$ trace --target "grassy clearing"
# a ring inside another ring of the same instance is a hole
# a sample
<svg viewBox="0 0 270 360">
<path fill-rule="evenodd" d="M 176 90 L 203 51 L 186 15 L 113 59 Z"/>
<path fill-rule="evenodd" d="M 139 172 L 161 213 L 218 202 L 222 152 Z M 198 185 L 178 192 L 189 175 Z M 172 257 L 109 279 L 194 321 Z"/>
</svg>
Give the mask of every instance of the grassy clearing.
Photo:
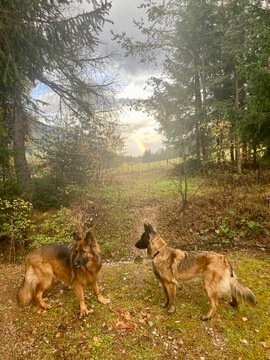
<svg viewBox="0 0 270 360">
<path fill-rule="evenodd" d="M 114 184 L 105 187 L 105 194 L 112 202 L 121 198 L 122 202 L 135 201 L 161 200 L 166 198 L 179 197 L 179 201 L 181 196 L 179 190 L 180 182 L 176 179 L 168 176 L 168 172 L 160 170 L 152 170 L 144 173 L 135 172 L 130 174 L 122 175 L 117 176 L 116 181 Z M 197 177 L 189 180 L 188 194 L 191 195 L 197 191 L 203 181 Z"/>
<path fill-rule="evenodd" d="M 174 165 L 179 163 L 179 159 L 178 158 L 174 158 L 172 159 L 159 161 L 148 163 L 141 163 L 137 164 L 129 163 L 124 164 L 120 167 L 119 167 L 115 170 L 115 174 L 120 175 L 135 173 L 147 172 L 150 170 L 154 170 L 161 169 L 165 170 L 172 169 Z"/>
<path fill-rule="evenodd" d="M 177 302 L 177 313 L 169 317 L 161 306 L 164 296 L 163 291 L 154 276 L 149 263 L 137 264 L 130 263 L 122 264 L 108 264 L 103 267 L 102 285 L 104 294 L 112 299 L 110 305 L 99 304 L 87 290 L 88 305 L 93 311 L 85 320 L 78 317 L 78 304 L 72 291 L 59 284 L 50 289 L 47 295 L 48 301 L 52 308 L 48 311 L 41 311 L 34 306 L 22 310 L 13 305 L 10 321 L 16 329 L 16 343 L 3 355 L 0 350 L 1 359 L 23 359 L 27 358 L 40 359 L 177 359 L 199 359 L 203 356 L 207 359 L 270 359 L 270 319 L 269 314 L 270 300 L 267 294 L 270 278 L 270 261 L 251 258 L 244 254 L 236 254 L 230 257 L 236 266 L 238 275 L 255 291 L 258 301 L 256 308 L 242 304 L 237 311 L 229 306 L 227 301 L 221 300 L 217 317 L 208 322 L 201 322 L 200 315 L 207 311 L 209 305 L 201 283 L 195 282 L 187 283 L 182 291 L 178 291 Z M 0 275 L 8 280 L 11 275 L 10 269 L 1 268 Z M 10 305 L 1 299 L 1 312 L 9 312 Z M 22 268 L 14 268 L 13 272 L 22 273 Z M 12 295 L 12 302 L 16 299 Z"/>
<path fill-rule="evenodd" d="M 152 222 L 162 236 L 173 246 L 189 250 L 204 249 L 221 251 L 223 247 L 240 247 L 258 245 L 267 247 L 270 230 L 270 210 L 269 203 L 264 200 L 268 190 L 267 186 L 254 182 L 254 179 L 244 179 L 242 186 L 239 178 L 237 184 L 232 184 L 233 179 L 227 179 L 219 174 L 208 178 L 197 177 L 189 179 L 188 200 L 191 200 L 183 213 L 181 197 L 178 187 L 180 182 L 172 179 L 171 174 L 164 170 L 158 169 L 142 172 L 136 172 L 117 176 L 110 186 L 106 186 L 103 196 L 107 205 L 100 208 L 98 221 L 96 226 L 103 252 L 106 258 L 111 258 L 115 260 L 130 259 L 134 256 L 134 243 L 140 235 L 143 228 L 143 222 Z"/>
<path fill-rule="evenodd" d="M 138 172 L 131 174 L 119 175 L 111 185 L 105 187 L 103 196 L 107 205 L 101 207 L 98 221 L 96 225 L 97 233 L 101 234 L 100 241 L 105 258 L 112 258 L 115 260 L 123 260 L 132 258 L 134 245 L 135 241 L 143 227 L 143 221 L 150 221 L 155 220 L 157 210 L 153 207 L 159 208 L 163 204 L 176 202 L 181 203 L 181 197 L 178 188 L 180 182 L 176 180 L 172 181 L 168 176 L 168 173 L 161 170 L 152 170 L 142 174 Z M 196 192 L 201 182 L 200 178 L 193 178 L 190 184 L 189 194 Z"/>
</svg>

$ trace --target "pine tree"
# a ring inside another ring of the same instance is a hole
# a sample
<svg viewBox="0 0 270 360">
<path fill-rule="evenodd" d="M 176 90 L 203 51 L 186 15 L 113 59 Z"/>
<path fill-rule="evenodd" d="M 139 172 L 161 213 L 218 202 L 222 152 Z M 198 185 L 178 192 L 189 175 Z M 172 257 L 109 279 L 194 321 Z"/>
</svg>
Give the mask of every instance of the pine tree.
<svg viewBox="0 0 270 360">
<path fill-rule="evenodd" d="M 25 155 L 25 141 L 28 129 L 28 111 L 38 110 L 36 104 L 29 96 L 30 89 L 35 85 L 37 81 L 47 86 L 60 97 L 62 105 L 79 118 L 93 122 L 98 102 L 104 104 L 104 94 L 107 84 L 98 82 L 94 79 L 93 72 L 97 70 L 97 66 L 102 67 L 106 62 L 107 56 L 99 56 L 96 52 L 96 48 L 99 43 L 98 35 L 102 28 L 111 3 L 93 0 L 89 2 L 92 6 L 92 11 L 82 12 L 76 11 L 76 4 L 80 4 L 80 1 L 58 1 L 28 0 L 14 1 L 8 0 L 0 3 L 0 85 L 1 107 L 4 111 L 10 110 L 10 115 L 8 124 L 1 123 L 9 133 L 12 139 L 15 168 L 18 179 L 23 183 L 29 182 L 30 174 Z"/>
<path fill-rule="evenodd" d="M 241 174 L 242 156 L 246 159 L 251 147 L 256 155 L 256 148 L 269 149 L 269 66 L 267 62 L 269 58 L 269 14 L 260 0 L 232 0 L 219 2 L 210 0 L 195 1 L 171 0 L 158 4 L 150 0 L 140 5 L 146 11 L 148 23 L 142 21 L 134 21 L 145 37 L 145 41 L 139 42 L 129 38 L 124 34 L 115 37 L 126 50 L 127 54 L 133 56 L 139 55 L 143 62 L 155 61 L 162 51 L 164 56 L 162 77 L 149 79 L 154 91 L 153 97 L 141 102 L 145 109 L 154 115 L 160 125 L 160 131 L 165 135 L 167 143 L 178 148 L 183 158 L 195 157 L 198 165 L 212 159 L 220 162 L 226 160 L 226 153 L 230 152 L 231 160 L 237 162 L 237 173 Z"/>
</svg>

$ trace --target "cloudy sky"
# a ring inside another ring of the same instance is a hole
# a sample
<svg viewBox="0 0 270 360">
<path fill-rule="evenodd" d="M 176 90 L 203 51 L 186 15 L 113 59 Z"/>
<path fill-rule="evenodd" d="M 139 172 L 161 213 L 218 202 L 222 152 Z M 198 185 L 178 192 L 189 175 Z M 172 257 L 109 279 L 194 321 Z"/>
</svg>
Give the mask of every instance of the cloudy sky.
<svg viewBox="0 0 270 360">
<path fill-rule="evenodd" d="M 152 76 L 157 74 L 159 70 L 153 65 L 147 65 L 140 63 L 139 58 L 124 57 L 124 52 L 112 38 L 111 30 L 120 35 L 124 31 L 129 36 L 137 39 L 141 37 L 140 32 L 133 26 L 132 19 L 140 19 L 144 14 L 142 9 L 138 9 L 138 5 L 143 1 L 139 0 L 112 0 L 112 7 L 108 17 L 113 23 L 107 23 L 101 36 L 102 41 L 107 44 L 108 50 L 114 49 L 118 54 L 115 58 L 109 70 L 117 79 L 119 86 L 116 97 L 120 102 L 129 104 L 130 100 L 147 98 L 151 93 L 151 88 L 145 88 L 147 79 Z M 153 153 L 162 147 L 162 139 L 156 130 L 158 126 L 154 119 L 143 112 L 139 112 L 132 109 L 127 104 L 120 115 L 120 123 L 128 125 L 124 134 L 126 149 L 126 154 L 138 156 L 142 154 L 145 149 L 150 149 Z M 42 86 L 39 86 L 33 91 L 34 97 L 38 97 L 52 105 L 47 107 L 46 112 L 51 111 L 55 100 L 50 91 Z"/>
<path fill-rule="evenodd" d="M 115 63 L 115 68 L 120 86 L 120 90 L 117 95 L 118 99 L 126 99 L 128 104 L 128 99 L 144 99 L 151 95 L 151 89 L 146 87 L 146 81 L 150 76 L 157 75 L 158 69 L 153 65 L 147 65 L 140 63 L 139 58 L 125 57 L 122 49 L 118 47 L 119 57 Z M 125 135 L 126 141 L 126 153 L 134 155 L 141 155 L 145 149 L 150 149 L 153 153 L 162 147 L 162 139 L 156 130 L 158 125 L 153 118 L 142 112 L 138 112 L 127 106 L 120 116 L 121 122 L 129 124 L 128 130 Z M 141 34 L 132 23 L 133 19 L 140 19 L 144 14 L 142 9 L 137 9 L 142 1 L 138 0 L 126 1 L 128 0 L 113 0 L 109 16 L 113 23 L 105 26 L 102 38 L 106 42 L 112 46 L 117 46 L 117 44 L 112 42 L 111 29 L 117 34 L 121 34 L 124 30 L 128 36 L 136 39 L 141 38 Z"/>
</svg>

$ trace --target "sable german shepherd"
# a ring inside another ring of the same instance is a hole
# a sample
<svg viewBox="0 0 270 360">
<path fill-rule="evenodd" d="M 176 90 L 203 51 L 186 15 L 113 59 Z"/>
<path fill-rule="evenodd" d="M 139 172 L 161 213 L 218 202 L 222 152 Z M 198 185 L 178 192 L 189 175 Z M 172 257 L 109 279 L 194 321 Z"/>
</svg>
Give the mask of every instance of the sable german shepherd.
<svg viewBox="0 0 270 360">
<path fill-rule="evenodd" d="M 52 285 L 54 279 L 58 279 L 70 285 L 76 294 L 80 307 L 80 316 L 84 316 L 89 313 L 84 300 L 84 286 L 90 284 L 99 302 L 106 304 L 111 301 L 104 298 L 101 293 L 97 283 L 98 275 L 102 265 L 102 261 L 98 245 L 95 238 L 89 230 L 84 238 L 74 233 L 73 235 L 74 239 L 74 243 L 56 243 L 40 247 L 31 252 L 26 258 L 26 271 L 24 280 L 18 291 L 17 296 L 18 302 L 23 306 L 28 305 L 33 298 L 40 307 L 44 309 L 48 308 L 42 297 L 44 291 Z"/>
<path fill-rule="evenodd" d="M 147 249 L 148 254 L 152 257 L 153 272 L 162 284 L 166 295 L 167 300 L 164 307 L 168 307 L 168 313 L 173 314 L 176 309 L 175 304 L 176 290 L 176 286 L 181 286 L 182 282 L 198 277 L 202 277 L 204 281 L 204 286 L 211 303 L 211 307 L 208 313 L 204 316 L 202 316 L 202 320 L 206 320 L 210 319 L 215 315 L 217 308 L 219 295 L 228 293 L 227 294 L 231 295 L 230 305 L 237 306 L 239 300 L 246 300 L 255 306 L 256 300 L 252 291 L 248 288 L 240 283 L 235 276 L 231 265 L 225 256 L 211 251 L 204 251 L 198 252 L 192 251 L 188 252 L 171 248 L 167 246 L 166 242 L 158 235 L 150 224 L 144 224 L 144 232 L 139 241 L 134 245 L 140 249 Z"/>
</svg>

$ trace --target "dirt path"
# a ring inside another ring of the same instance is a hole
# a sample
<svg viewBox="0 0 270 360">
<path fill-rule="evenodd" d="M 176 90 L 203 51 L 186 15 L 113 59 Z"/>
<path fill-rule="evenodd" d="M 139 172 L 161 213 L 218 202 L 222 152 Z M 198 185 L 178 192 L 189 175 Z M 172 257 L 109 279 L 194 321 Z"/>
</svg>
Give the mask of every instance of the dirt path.
<svg viewBox="0 0 270 360">
<path fill-rule="evenodd" d="M 23 266 L 9 265 L 0 266 L 0 324 L 1 322 L 0 331 L 1 340 L 0 353 L 0 359 L 11 360 L 19 358 L 23 358 L 23 355 L 25 347 L 25 339 L 22 339 L 21 335 L 18 336 L 18 328 L 17 324 L 19 317 L 20 311 L 16 303 L 16 290 L 20 283 L 23 271 Z M 3 270 L 7 275 L 3 275 Z"/>
</svg>

